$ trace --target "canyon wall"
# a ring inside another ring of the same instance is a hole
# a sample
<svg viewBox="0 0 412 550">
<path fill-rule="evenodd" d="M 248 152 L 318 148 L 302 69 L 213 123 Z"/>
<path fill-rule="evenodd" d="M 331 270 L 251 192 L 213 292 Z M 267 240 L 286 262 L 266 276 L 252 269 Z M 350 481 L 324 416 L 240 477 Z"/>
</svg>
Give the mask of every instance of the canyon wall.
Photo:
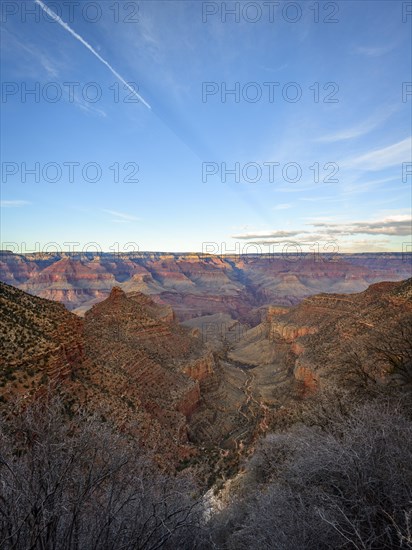
<svg viewBox="0 0 412 550">
<path fill-rule="evenodd" d="M 151 298 L 135 292 L 128 296 L 119 287 L 114 287 L 107 299 L 93 306 L 82 319 L 70 312 L 61 304 L 27 294 L 19 289 L 0 283 L 0 326 L 3 337 L 0 359 L 0 402 L 11 408 L 21 400 L 28 402 L 43 396 L 49 387 L 59 392 L 73 406 L 82 406 L 114 422 L 117 427 L 138 437 L 144 445 L 156 451 L 165 463 L 175 464 L 177 460 L 196 452 L 188 439 L 188 421 L 201 402 L 200 382 L 214 373 L 214 356 L 191 331 L 177 323 L 169 306 L 155 304 Z"/>
<path fill-rule="evenodd" d="M 252 308 L 271 305 L 288 306 L 297 304 L 305 297 L 323 292 L 350 293 L 362 291 L 372 283 L 385 280 L 394 281 L 405 279 L 411 276 L 411 255 L 397 253 L 337 255 L 304 255 L 287 258 L 281 255 L 224 256 L 200 254 L 147 253 L 82 255 L 74 253 L 46 254 L 14 254 L 10 252 L 0 252 L 0 280 L 35 295 L 64 303 L 70 309 L 81 315 L 93 305 L 108 297 L 112 288 L 118 286 L 127 293 L 140 292 L 152 296 L 155 302 L 171 305 L 180 321 L 187 320 L 198 316 L 224 313 L 246 322 L 253 321 Z"/>
</svg>

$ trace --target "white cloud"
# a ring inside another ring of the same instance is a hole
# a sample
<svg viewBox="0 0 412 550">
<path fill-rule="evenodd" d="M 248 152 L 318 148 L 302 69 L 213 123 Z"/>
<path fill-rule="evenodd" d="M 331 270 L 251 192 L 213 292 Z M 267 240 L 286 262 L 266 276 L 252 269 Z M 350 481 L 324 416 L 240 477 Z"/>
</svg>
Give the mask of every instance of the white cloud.
<svg viewBox="0 0 412 550">
<path fill-rule="evenodd" d="M 383 46 L 359 46 L 355 48 L 355 52 L 368 57 L 378 57 L 383 55 L 387 53 L 393 49 L 393 45 L 387 45 Z"/>
<path fill-rule="evenodd" d="M 250 241 L 257 245 L 263 245 L 278 244 L 282 242 L 296 242 L 302 244 L 308 244 L 316 242 L 336 242 L 344 244 L 349 243 L 355 247 L 365 245 L 368 250 L 374 250 L 374 246 L 386 244 L 390 240 L 383 237 L 409 237 L 412 232 L 412 220 L 409 214 L 401 214 L 369 221 L 336 222 L 328 218 L 315 218 L 305 225 L 311 230 L 302 230 L 288 231 L 278 230 L 262 232 L 251 232 L 232 236 L 233 239 L 242 239 Z M 348 241 L 348 236 L 357 240 Z M 363 238 L 362 235 L 368 235 L 368 238 Z"/>
<path fill-rule="evenodd" d="M 4 26 L 3 27 L 4 35 L 6 38 L 4 47 L 6 47 L 15 52 L 18 48 L 38 61 L 38 62 L 47 74 L 48 77 L 54 79 L 59 77 L 59 70 L 57 62 L 49 56 L 49 54 L 42 51 L 32 43 L 27 41 L 27 36 L 25 42 L 21 41 Z M 26 59 L 20 59 L 18 64 L 13 69 L 17 75 L 21 73 L 26 78 L 30 77 L 34 78 L 38 77 L 38 72 L 34 68 L 33 63 L 26 62 Z"/>
<path fill-rule="evenodd" d="M 231 238 L 246 240 L 261 239 L 286 238 L 296 236 L 303 232 L 301 231 L 290 231 L 276 230 L 278 231 L 262 232 L 257 232 L 235 235 Z M 307 233 L 304 230 L 303 233 Z"/>
<path fill-rule="evenodd" d="M 330 234 L 341 235 L 367 234 L 372 235 L 405 236 L 409 236 L 412 232 L 412 220 L 410 215 L 400 215 L 381 219 L 383 220 L 361 221 L 337 224 L 325 222 L 318 222 L 311 224 L 318 229 L 320 228 Z"/>
<path fill-rule="evenodd" d="M 375 149 L 357 157 L 349 158 L 338 164 L 348 168 L 353 168 L 368 171 L 376 171 L 398 165 L 400 168 L 403 162 L 407 162 L 411 160 L 412 150 L 412 138 L 409 137 L 392 145 L 379 149 Z"/>
<path fill-rule="evenodd" d="M 74 103 L 78 108 L 87 113 L 90 113 L 101 117 L 106 118 L 107 116 L 106 112 L 103 110 L 90 105 L 85 101 L 74 95 Z"/>
<path fill-rule="evenodd" d="M 343 197 L 300 197 L 299 200 L 309 202 L 313 202 L 318 203 L 323 202 L 321 203 L 328 202 L 341 202 L 345 200 L 347 200 Z"/>
<path fill-rule="evenodd" d="M 30 202 L 22 200 L 1 200 L 0 203 L 0 207 L 5 208 L 11 208 L 22 207 L 27 205 L 31 203 Z"/>
<path fill-rule="evenodd" d="M 378 127 L 382 124 L 393 114 L 396 109 L 394 108 L 390 108 L 381 111 L 379 114 L 369 118 L 357 125 L 339 131 L 332 134 L 329 134 L 316 139 L 315 141 L 325 143 L 347 140 L 353 139 L 365 135 Z"/>
<path fill-rule="evenodd" d="M 260 245 L 265 245 L 287 243 L 310 244 L 312 244 L 319 241 L 326 240 L 324 234 L 317 233 L 319 234 L 311 234 L 297 237 L 289 238 L 282 238 L 262 240 L 257 240 L 251 241 L 255 244 Z"/>
<path fill-rule="evenodd" d="M 132 215 L 125 213 L 117 211 L 107 209 L 103 209 L 103 212 L 107 213 L 114 217 L 115 219 L 111 220 L 121 224 L 121 222 L 125 223 L 127 222 L 138 221 L 138 218 Z"/>
</svg>

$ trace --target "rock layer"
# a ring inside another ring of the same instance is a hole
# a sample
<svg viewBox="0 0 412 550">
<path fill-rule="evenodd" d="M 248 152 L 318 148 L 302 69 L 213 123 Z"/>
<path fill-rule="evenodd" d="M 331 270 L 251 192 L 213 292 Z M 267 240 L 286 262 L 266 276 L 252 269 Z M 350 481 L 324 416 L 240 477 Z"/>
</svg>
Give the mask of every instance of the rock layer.
<svg viewBox="0 0 412 550">
<path fill-rule="evenodd" d="M 243 339 L 236 344 L 229 357 L 251 365 L 250 357 L 253 353 L 253 364 L 257 366 L 256 373 L 264 365 L 290 372 L 298 382 L 302 383 L 304 393 L 317 390 L 321 386 L 346 384 L 350 387 L 371 383 L 386 383 L 393 374 L 394 364 L 399 361 L 400 367 L 411 370 L 412 350 L 412 279 L 400 283 L 388 282 L 374 284 L 362 293 L 345 295 L 331 294 L 321 294 L 306 298 L 298 305 L 287 310 L 270 309 L 263 324 L 249 331 Z"/>
<path fill-rule="evenodd" d="M 38 399 L 50 386 L 65 395 L 70 403 L 84 406 L 112 420 L 118 427 L 139 437 L 144 444 L 156 450 L 164 460 L 173 462 L 195 451 L 188 439 L 188 420 L 201 403 L 200 381 L 213 373 L 214 365 L 213 355 L 203 347 L 200 339 L 192 336 L 190 330 L 178 325 L 169 306 L 158 305 L 147 296 L 137 293 L 128 296 L 118 287 L 113 288 L 109 297 L 88 311 L 84 320 L 66 310 L 63 305 L 27 294 L 6 284 L 0 283 L 1 330 L 4 336 L 0 358 L 0 377 L 2 401 L 12 407 L 17 397 L 25 400 Z"/>
<path fill-rule="evenodd" d="M 46 254 L 14 254 L 4 251 L 0 256 L 0 280 L 40 297 L 61 301 L 70 309 L 82 314 L 94 304 L 107 298 L 113 286 L 119 286 L 127 293 L 135 291 L 152 295 L 155 301 L 171 305 L 180 321 L 203 315 L 228 314 L 237 319 L 250 323 L 251 309 L 265 305 L 292 306 L 308 296 L 322 292 L 349 293 L 362 291 L 372 283 L 384 280 L 397 281 L 411 276 L 411 254 L 390 253 L 380 254 L 324 255 L 303 255 L 289 258 L 279 255 L 224 256 L 200 254 L 144 253 L 87 255 L 74 253 Z"/>
</svg>

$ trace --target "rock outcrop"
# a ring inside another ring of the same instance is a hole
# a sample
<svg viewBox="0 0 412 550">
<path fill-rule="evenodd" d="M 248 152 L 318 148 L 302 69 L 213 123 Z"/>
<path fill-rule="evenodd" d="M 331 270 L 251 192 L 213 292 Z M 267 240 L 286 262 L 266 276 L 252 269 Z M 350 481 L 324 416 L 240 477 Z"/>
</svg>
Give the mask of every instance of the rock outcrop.
<svg viewBox="0 0 412 550">
<path fill-rule="evenodd" d="M 0 323 L 2 338 L 1 343 L 0 366 L 3 387 L 10 382 L 23 393 L 27 390 L 34 391 L 41 379 L 55 386 L 61 379 L 69 376 L 81 365 L 84 357 L 83 352 L 82 321 L 76 316 L 67 311 L 65 307 L 61 304 L 28 295 L 11 286 L 0 283 L 0 308 L 1 312 Z M 27 374 L 33 371 L 32 375 Z"/>
<path fill-rule="evenodd" d="M 401 362 L 402 354 L 406 354 L 405 361 L 412 360 L 412 279 L 400 283 L 388 282 L 374 284 L 362 293 L 345 295 L 331 294 L 321 294 L 306 298 L 298 305 L 286 311 L 270 309 L 265 322 L 251 331 L 235 346 L 230 355 L 233 359 L 257 366 L 256 373 L 265 364 L 290 372 L 303 387 L 303 393 L 316 391 L 320 386 L 348 384 L 348 387 L 370 382 L 387 383 L 397 356 Z M 387 360 L 391 352 L 395 360 Z M 251 360 L 251 350 L 253 354 L 253 364 Z"/>
<path fill-rule="evenodd" d="M 215 362 L 214 357 L 212 352 L 210 352 L 205 355 L 195 360 L 191 363 L 184 367 L 184 372 L 191 378 L 200 382 L 208 378 L 213 375 L 215 368 Z"/>
<path fill-rule="evenodd" d="M 118 287 L 113 288 L 108 298 L 92 307 L 83 319 L 66 310 L 62 304 L 29 295 L 8 285 L 0 283 L 1 330 L 4 336 L 0 358 L 0 380 L 3 405 L 12 407 L 17 397 L 27 400 L 39 398 L 50 386 L 66 396 L 70 403 L 84 406 L 112 420 L 118 427 L 139 437 L 143 443 L 157 452 L 163 461 L 173 463 L 195 451 L 188 439 L 188 421 L 201 402 L 200 382 L 214 373 L 214 358 L 210 351 L 204 348 L 200 339 L 191 335 L 191 331 L 176 323 L 171 307 L 157 304 L 147 297 L 137 292 L 128 296 Z"/>
<path fill-rule="evenodd" d="M 270 328 L 269 339 L 275 340 L 276 338 L 280 337 L 289 342 L 291 342 L 299 338 L 308 334 L 313 334 L 317 332 L 317 327 L 300 326 L 298 325 L 289 323 L 286 321 L 279 320 L 281 321 L 272 321 L 270 324 Z"/>
</svg>

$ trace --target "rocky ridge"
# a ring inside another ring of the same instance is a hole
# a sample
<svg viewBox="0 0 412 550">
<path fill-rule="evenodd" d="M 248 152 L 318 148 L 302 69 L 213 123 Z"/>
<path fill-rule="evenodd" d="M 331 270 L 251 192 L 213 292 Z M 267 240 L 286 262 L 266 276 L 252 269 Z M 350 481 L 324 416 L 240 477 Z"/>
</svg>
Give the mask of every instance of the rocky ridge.
<svg viewBox="0 0 412 550">
<path fill-rule="evenodd" d="M 112 420 L 121 429 L 135 434 L 148 446 L 173 462 L 195 451 L 188 439 L 188 418 L 199 405 L 201 397 L 199 381 L 214 371 L 214 357 L 189 330 L 177 324 L 170 307 L 155 304 L 149 297 L 134 292 L 129 298 L 121 289 L 115 287 L 108 298 L 88 311 L 84 320 L 66 310 L 63 305 L 30 295 L 0 282 L 1 327 L 3 336 L 0 360 L 0 373 L 1 393 L 4 406 L 13 406 L 18 399 L 29 400 L 39 398 L 50 387 L 62 392 L 73 407 L 84 406 Z"/>
<path fill-rule="evenodd" d="M 374 284 L 362 293 L 344 295 L 332 294 L 321 294 L 305 298 L 299 305 L 289 309 L 270 308 L 263 323 L 246 333 L 245 337 L 234 346 L 229 355 L 232 359 L 250 365 L 252 355 L 257 380 L 265 365 L 275 373 L 281 371 L 293 374 L 292 380 L 299 382 L 303 394 L 329 386 L 348 386 L 388 383 L 397 357 L 401 366 L 411 369 L 412 351 L 412 279 L 400 283 L 388 282 Z M 273 391 L 271 399 L 269 391 L 268 404 L 278 403 Z M 263 392 L 257 381 L 257 391 Z"/>
</svg>

